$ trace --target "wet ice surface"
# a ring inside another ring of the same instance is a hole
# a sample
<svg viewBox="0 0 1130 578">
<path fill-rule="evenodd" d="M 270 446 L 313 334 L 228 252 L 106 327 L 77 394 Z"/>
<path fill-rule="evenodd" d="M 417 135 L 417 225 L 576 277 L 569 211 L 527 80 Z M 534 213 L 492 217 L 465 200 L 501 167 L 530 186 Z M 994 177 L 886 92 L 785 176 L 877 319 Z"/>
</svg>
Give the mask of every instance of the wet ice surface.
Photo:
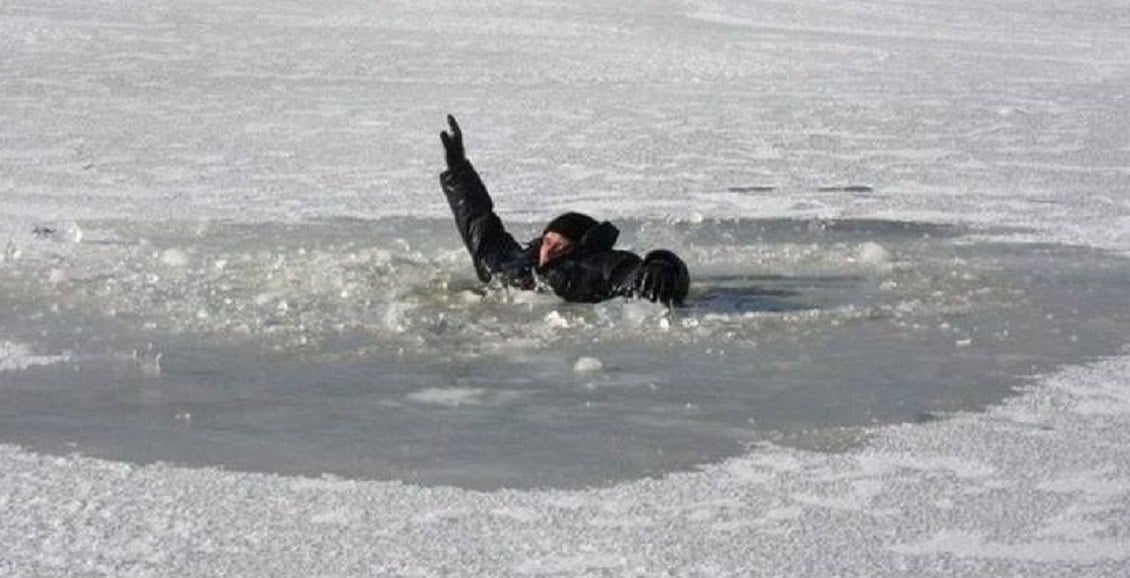
<svg viewBox="0 0 1130 578">
<path fill-rule="evenodd" d="M 666 245 L 686 256 L 695 278 L 689 306 L 672 312 L 653 304 L 620 300 L 594 305 L 564 304 L 553 296 L 480 287 L 449 220 L 383 219 L 252 225 L 210 221 L 155 223 L 95 222 L 52 224 L 38 228 L 26 254 L 12 255 L 1 277 L 5 334 L 30 346 L 42 361 L 21 368 L 20 380 L 5 380 L 0 429 L 3 439 L 43 451 L 287 473 L 320 474 L 470 487 L 584 487 L 685 470 L 737 455 L 750 443 L 765 440 L 823 451 L 848 450 L 875 424 L 928 420 L 998 402 L 1030 375 L 1120 352 L 1130 321 L 1128 261 L 1093 249 L 1014 242 L 953 226 L 872 220 L 756 220 L 624 221 L 621 245 L 639 250 Z M 515 223 L 518 237 L 538 226 Z"/>
</svg>

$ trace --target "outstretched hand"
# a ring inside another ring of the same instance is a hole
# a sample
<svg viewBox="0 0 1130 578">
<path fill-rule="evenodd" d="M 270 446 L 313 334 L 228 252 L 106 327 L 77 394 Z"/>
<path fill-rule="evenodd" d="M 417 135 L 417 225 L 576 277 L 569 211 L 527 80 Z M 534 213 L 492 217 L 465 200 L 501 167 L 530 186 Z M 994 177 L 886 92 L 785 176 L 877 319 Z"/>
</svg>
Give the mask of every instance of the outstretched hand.
<svg viewBox="0 0 1130 578">
<path fill-rule="evenodd" d="M 449 169 L 463 163 L 466 159 L 461 129 L 453 116 L 449 114 L 447 120 L 450 127 L 450 134 L 445 131 L 441 131 L 440 137 L 445 149 L 446 155 L 446 161 Z"/>
</svg>

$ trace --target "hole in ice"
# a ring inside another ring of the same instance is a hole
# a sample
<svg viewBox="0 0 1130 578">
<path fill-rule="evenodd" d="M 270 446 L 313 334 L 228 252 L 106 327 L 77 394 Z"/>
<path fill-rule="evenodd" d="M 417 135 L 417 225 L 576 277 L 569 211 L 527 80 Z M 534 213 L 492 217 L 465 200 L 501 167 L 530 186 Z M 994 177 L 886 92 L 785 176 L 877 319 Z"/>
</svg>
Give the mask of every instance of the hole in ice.
<svg viewBox="0 0 1130 578">
<path fill-rule="evenodd" d="M 80 239 L 31 234 L 10 244 L 0 270 L 0 439 L 43 451 L 287 473 L 338 475 L 479 488 L 598 485 L 688 469 L 737 454 L 754 442 L 768 440 L 829 451 L 852 445 L 870 425 L 929 419 L 998 402 L 1030 375 L 1121 351 L 1130 325 L 1128 261 L 1087 248 L 1012 243 L 953 227 L 886 221 L 763 220 L 695 220 L 691 222 L 622 222 L 622 245 L 639 250 L 668 247 L 685 256 L 695 277 L 688 306 L 672 312 L 646 302 L 613 301 L 595 305 L 565 304 L 552 296 L 480 287 L 449 220 L 389 219 L 276 224 L 88 222 Z M 540 224 L 515 225 L 517 236 L 533 236 Z"/>
</svg>

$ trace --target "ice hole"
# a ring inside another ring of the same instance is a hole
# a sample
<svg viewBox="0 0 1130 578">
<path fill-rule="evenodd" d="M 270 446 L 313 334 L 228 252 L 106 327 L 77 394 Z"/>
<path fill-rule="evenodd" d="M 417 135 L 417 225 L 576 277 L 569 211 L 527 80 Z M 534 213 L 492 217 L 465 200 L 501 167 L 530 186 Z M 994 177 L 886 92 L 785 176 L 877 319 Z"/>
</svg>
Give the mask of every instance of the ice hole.
<svg viewBox="0 0 1130 578">
<path fill-rule="evenodd" d="M 622 246 L 642 252 L 661 245 L 685 256 L 695 277 L 688 306 L 671 312 L 649 303 L 615 301 L 594 305 L 565 304 L 555 298 L 480 286 L 449 220 L 387 219 L 283 224 L 84 222 L 82 243 L 60 243 L 31 234 L 10 244 L 0 276 L 0 394 L 0 440 L 47 452 L 73 452 L 137 462 L 157 461 L 248 470 L 481 487 L 589 487 L 690 469 L 737 454 L 764 440 L 830 451 L 856 443 L 870 427 L 977 409 L 999 401 L 1035 374 L 1121 352 L 1130 324 L 1130 263 L 1094 249 L 1012 242 L 1008 233 L 908 222 L 692 219 L 681 223 L 620 222 Z M 538 230 L 538 223 L 517 224 L 516 236 Z"/>
</svg>

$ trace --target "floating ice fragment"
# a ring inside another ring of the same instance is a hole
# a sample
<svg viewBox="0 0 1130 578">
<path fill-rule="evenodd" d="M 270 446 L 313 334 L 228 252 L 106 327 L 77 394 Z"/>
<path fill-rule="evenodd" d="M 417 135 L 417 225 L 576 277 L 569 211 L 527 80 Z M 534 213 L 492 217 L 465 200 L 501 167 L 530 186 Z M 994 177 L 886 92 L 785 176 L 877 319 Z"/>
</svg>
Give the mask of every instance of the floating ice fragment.
<svg viewBox="0 0 1130 578">
<path fill-rule="evenodd" d="M 60 355 L 50 355 L 46 356 L 33 354 L 30 347 L 22 344 L 5 341 L 0 341 L 0 372 L 26 369 L 35 366 L 47 365 L 68 361 L 70 356 Z"/>
<path fill-rule="evenodd" d="M 855 260 L 859 263 L 876 266 L 881 266 L 889 264 L 891 260 L 891 254 L 887 249 L 877 243 L 868 241 L 862 244 L 855 250 Z"/>
<path fill-rule="evenodd" d="M 174 248 L 163 250 L 159 255 L 158 260 L 163 264 L 170 267 L 179 268 L 186 267 L 190 261 L 188 254 L 182 250 Z"/>
<path fill-rule="evenodd" d="M 20 259 L 22 255 L 22 250 L 10 241 L 6 245 L 4 251 L 0 256 L 0 262 L 9 261 L 15 261 Z"/>
<path fill-rule="evenodd" d="M 594 357 L 582 356 L 574 363 L 574 371 L 578 373 L 589 373 L 598 372 L 603 370 L 603 363 L 598 359 Z"/>
<path fill-rule="evenodd" d="M 540 294 L 535 291 L 508 291 L 506 294 L 508 300 L 515 304 L 532 305 L 542 300 Z"/>
<path fill-rule="evenodd" d="M 58 268 L 52 268 L 48 275 L 48 280 L 51 284 L 56 285 L 62 284 L 68 282 L 70 279 L 70 274 L 66 269 Z"/>
<path fill-rule="evenodd" d="M 449 388 L 428 388 L 410 393 L 406 396 L 409 400 L 417 403 L 450 407 L 455 407 L 467 405 L 481 405 L 486 391 L 481 388 L 459 387 L 451 387 Z"/>
<path fill-rule="evenodd" d="M 625 302 L 622 307 L 623 320 L 633 327 L 638 327 L 642 325 L 650 319 L 657 315 L 662 315 L 666 314 L 666 308 L 662 305 L 643 300 Z"/>
<path fill-rule="evenodd" d="M 70 221 L 65 223 L 63 229 L 63 239 L 75 243 L 81 243 L 83 239 L 83 232 L 76 222 Z"/>
<path fill-rule="evenodd" d="M 545 316 L 545 322 L 550 328 L 559 329 L 564 329 L 570 327 L 569 321 L 556 310 L 553 310 Z"/>
</svg>

